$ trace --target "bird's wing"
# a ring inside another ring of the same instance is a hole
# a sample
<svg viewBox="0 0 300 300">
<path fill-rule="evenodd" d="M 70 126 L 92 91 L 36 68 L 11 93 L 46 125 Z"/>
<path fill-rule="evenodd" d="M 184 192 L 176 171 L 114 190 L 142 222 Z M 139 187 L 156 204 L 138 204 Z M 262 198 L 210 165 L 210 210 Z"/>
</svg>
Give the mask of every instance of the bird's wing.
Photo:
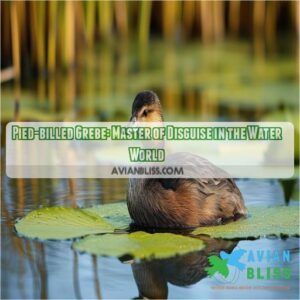
<svg viewBox="0 0 300 300">
<path fill-rule="evenodd" d="M 166 157 L 166 165 L 175 166 L 183 166 L 186 178 L 166 178 L 160 179 L 162 186 L 166 189 L 170 189 L 174 190 L 182 183 L 193 180 L 197 182 L 199 186 L 199 190 L 207 195 L 221 191 L 225 188 L 231 192 L 235 192 L 240 193 L 234 181 L 230 179 L 230 175 L 226 172 L 213 164 L 209 161 L 204 158 L 197 155 L 186 152 L 179 152 L 171 154 Z"/>
</svg>

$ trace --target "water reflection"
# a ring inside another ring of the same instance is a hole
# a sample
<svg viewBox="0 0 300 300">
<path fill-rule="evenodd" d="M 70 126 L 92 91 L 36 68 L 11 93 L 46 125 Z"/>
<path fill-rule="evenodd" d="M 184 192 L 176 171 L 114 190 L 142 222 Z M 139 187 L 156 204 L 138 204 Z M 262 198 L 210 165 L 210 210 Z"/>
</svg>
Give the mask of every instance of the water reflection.
<svg viewBox="0 0 300 300">
<path fill-rule="evenodd" d="M 205 242 L 206 246 L 204 250 L 187 254 L 177 257 L 161 260 L 157 260 L 132 264 L 132 270 L 139 292 L 139 298 L 160 299 L 164 299 L 168 298 L 168 283 L 178 286 L 184 287 L 195 284 L 207 276 L 205 269 L 209 264 L 208 260 L 208 256 L 213 255 L 219 255 L 220 251 L 223 250 L 230 254 L 238 242 L 212 239 L 202 237 L 201 239 Z"/>
</svg>

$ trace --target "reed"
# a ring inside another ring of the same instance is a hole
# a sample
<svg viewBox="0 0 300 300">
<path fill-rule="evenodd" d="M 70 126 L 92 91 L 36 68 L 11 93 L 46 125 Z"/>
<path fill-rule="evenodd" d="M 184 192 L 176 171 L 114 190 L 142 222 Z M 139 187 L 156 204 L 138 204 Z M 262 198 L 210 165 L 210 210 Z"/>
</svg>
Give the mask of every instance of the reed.
<svg viewBox="0 0 300 300">
<path fill-rule="evenodd" d="M 58 26 L 57 35 L 57 42 L 56 40 L 57 48 L 57 65 L 61 65 L 60 66 L 62 69 L 65 65 L 64 57 L 65 55 L 64 47 L 65 45 L 65 41 L 66 31 L 64 30 L 65 24 L 64 26 L 65 20 L 65 3 L 61 2 L 57 2 L 57 28 Z"/>
<path fill-rule="evenodd" d="M 182 19 L 185 36 L 187 39 L 191 34 L 193 27 L 195 15 L 195 6 L 196 6 L 194 1 L 184 1 L 182 5 L 183 5 L 183 9 L 182 7 L 183 13 L 183 21 Z"/>
<path fill-rule="evenodd" d="M 229 2 L 229 30 L 230 34 L 234 37 L 238 36 L 239 32 L 240 22 L 240 7 L 241 2 L 239 1 L 234 1 L 234 0 Z"/>
<path fill-rule="evenodd" d="M 88 47 L 90 47 L 93 45 L 94 41 L 95 32 L 96 16 L 96 2 L 94 1 L 87 1 L 86 6 L 86 38 Z"/>
<path fill-rule="evenodd" d="M 19 34 L 20 36 L 19 29 L 19 23 L 17 7 L 17 2 L 12 2 L 11 7 L 10 5 L 11 23 L 11 30 L 12 50 L 12 56 L 14 71 L 14 75 L 17 80 L 21 79 L 20 78 L 21 69 L 20 64 L 20 39 Z"/>
<path fill-rule="evenodd" d="M 266 5 L 265 1 L 254 1 L 253 6 L 253 28 L 254 36 L 258 36 L 262 34 L 263 34 L 264 30 L 265 20 L 266 9 Z"/>
<path fill-rule="evenodd" d="M 35 206 L 33 207 L 38 207 L 39 199 L 39 182 L 37 178 L 34 178 L 30 179 L 32 194 L 33 201 Z"/>
<path fill-rule="evenodd" d="M 267 44 L 272 48 L 274 49 L 276 46 L 276 32 L 277 26 L 278 10 L 278 6 L 276 2 L 274 3 L 267 3 L 266 10 L 266 20 L 265 35 L 267 40 Z"/>
<path fill-rule="evenodd" d="M 99 77 L 100 92 L 103 99 L 105 99 L 101 104 L 99 100 L 99 102 L 100 108 L 104 111 L 109 111 L 110 105 L 109 97 L 112 93 L 113 89 L 113 72 L 114 60 L 113 53 L 110 48 L 111 47 L 107 46 L 107 45 L 100 49 L 100 56 L 103 60 L 98 62 L 100 71 L 99 74 L 100 79 Z"/>
<path fill-rule="evenodd" d="M 25 1 L 18 1 L 17 3 L 17 7 L 19 22 L 20 41 L 21 44 L 25 44 L 27 39 L 26 24 L 26 5 Z"/>
<path fill-rule="evenodd" d="M 36 68 L 37 62 L 37 58 L 36 60 L 37 55 L 36 50 L 36 39 L 37 39 L 35 31 L 34 26 L 37 26 L 35 17 L 34 12 L 34 8 L 32 3 L 27 3 L 27 13 L 28 11 L 26 27 L 29 36 L 30 42 L 30 56 L 29 58 L 34 68 Z"/>
<path fill-rule="evenodd" d="M 266 9 L 266 5 L 265 1 L 256 1 L 254 2 L 253 13 L 253 27 L 254 45 L 254 49 L 256 56 L 259 60 L 259 63 L 264 60 L 265 54 L 265 41 L 264 37 L 265 37 L 264 33 Z"/>
<path fill-rule="evenodd" d="M 128 24 L 128 7 L 127 9 L 128 3 L 124 1 L 116 1 L 115 3 L 114 1 L 115 15 L 117 30 L 118 33 L 121 38 L 128 38 L 129 31 Z"/>
<path fill-rule="evenodd" d="M 85 95 L 84 100 L 84 105 L 82 105 L 81 114 L 81 115 L 85 117 L 85 119 L 91 118 L 94 114 L 95 116 L 95 111 L 96 105 L 94 105 L 93 100 L 93 91 L 95 90 L 96 82 L 95 74 L 94 70 L 93 65 L 95 61 L 95 56 L 91 55 L 88 55 L 85 61 L 85 65 L 86 67 L 84 70 L 84 76 L 87 78 L 86 83 L 83 87 L 84 95 Z"/>
<path fill-rule="evenodd" d="M 65 38 L 64 49 L 65 47 L 64 56 L 64 65 L 68 67 L 74 66 L 75 60 L 75 17 L 74 2 L 72 1 L 67 1 L 65 4 L 65 29 Z"/>
<path fill-rule="evenodd" d="M 10 58 L 12 52 L 11 45 L 12 26 L 11 21 L 11 11 L 10 6 L 11 4 L 5 1 L 1 1 L 1 11 L 0 9 L 1 18 L 0 23 L 1 21 L 1 57 L 8 57 Z M 11 59 L 9 62 L 9 66 L 11 65 Z M 2 75 L 1 77 L 1 82 L 2 80 Z"/>
<path fill-rule="evenodd" d="M 201 1 L 200 4 L 201 27 L 201 35 L 203 43 L 208 43 L 212 41 L 213 39 L 213 3 L 208 1 Z"/>
<path fill-rule="evenodd" d="M 216 1 L 212 2 L 213 7 L 212 8 L 213 12 L 214 32 L 214 39 L 218 41 L 223 39 L 224 37 L 225 20 L 224 17 L 225 13 L 224 12 L 224 2 L 222 1 Z"/>
<path fill-rule="evenodd" d="M 55 1 L 50 1 L 48 4 L 49 13 L 48 24 L 48 72 L 52 74 L 55 70 L 56 64 L 56 51 L 57 31 L 57 2 Z"/>
<path fill-rule="evenodd" d="M 149 1 L 142 1 L 140 4 L 139 23 L 139 43 L 144 46 L 148 44 L 150 30 L 151 12 L 152 3 Z"/>
<path fill-rule="evenodd" d="M 113 14 L 112 3 L 109 1 L 101 1 L 99 2 L 98 3 L 98 19 L 99 19 L 98 23 L 100 34 L 102 38 L 102 39 L 106 40 L 110 39 L 112 31 L 113 21 Z"/>
<path fill-rule="evenodd" d="M 14 75 L 3 73 L 7 80 L 14 78 L 18 80 L 24 72 L 21 67 L 29 64 L 33 66 L 32 70 L 38 70 L 38 76 L 44 76 L 46 70 L 51 74 L 62 68 L 72 68 L 80 52 L 87 47 L 93 47 L 97 41 L 126 40 L 130 37 L 138 37 L 140 48 L 146 54 L 151 33 L 170 41 L 180 38 L 199 38 L 205 43 L 211 43 L 225 38 L 227 33 L 232 36 L 237 38 L 248 33 L 257 41 L 259 36 L 272 46 L 276 43 L 278 32 L 277 24 L 280 10 L 284 6 L 290 20 L 288 24 L 295 34 L 299 33 L 299 17 L 297 13 L 299 6 L 299 2 L 265 1 L 255 1 L 244 3 L 240 1 L 134 1 L 130 2 L 122 1 L 72 1 L 14 1 L 1 3 L 1 29 L 2 37 L 1 54 L 4 68 L 12 67 L 9 62 L 13 63 Z M 145 65 L 146 55 L 141 54 L 140 64 Z M 247 12 L 253 10 L 253 14 Z"/>
<path fill-rule="evenodd" d="M 299 1 L 293 1 L 293 2 L 290 7 L 290 12 L 292 16 L 293 23 L 293 27 L 294 27 L 297 33 L 298 37 L 300 36 L 300 5 Z"/>
<path fill-rule="evenodd" d="M 129 71 L 129 54 L 128 56 L 129 49 L 129 45 L 127 40 L 123 40 L 119 45 L 120 45 L 120 60 L 117 66 L 116 71 L 116 75 L 120 78 L 124 78 L 124 82 L 116 82 L 115 89 L 116 94 L 125 94 L 129 83 L 128 81 Z M 122 103 L 118 103 L 121 107 Z"/>
<path fill-rule="evenodd" d="M 74 4 L 75 25 L 75 33 L 76 37 L 75 46 L 77 51 L 78 49 L 78 53 L 75 55 L 78 55 L 83 48 L 87 45 L 87 16 L 85 6 L 86 3 L 82 1 L 75 1 Z"/>
<path fill-rule="evenodd" d="M 34 2 L 30 2 L 32 9 L 32 21 L 34 40 L 34 44 L 36 56 L 35 58 L 36 60 L 38 72 L 42 75 L 45 67 L 45 33 L 45 4 L 41 2 L 35 1 Z"/>
<path fill-rule="evenodd" d="M 180 2 L 176 1 L 163 1 L 162 6 L 163 4 L 163 18 L 162 22 L 163 26 L 163 34 L 166 39 L 171 39 L 175 37 L 175 35 L 178 23 L 177 22 L 179 7 Z"/>
<path fill-rule="evenodd" d="M 188 90 L 190 91 L 187 91 L 185 99 L 186 99 L 186 103 L 185 108 L 186 109 L 188 113 L 192 113 L 196 111 L 195 106 L 196 101 L 194 100 L 196 100 L 195 93 L 193 90 Z"/>
</svg>

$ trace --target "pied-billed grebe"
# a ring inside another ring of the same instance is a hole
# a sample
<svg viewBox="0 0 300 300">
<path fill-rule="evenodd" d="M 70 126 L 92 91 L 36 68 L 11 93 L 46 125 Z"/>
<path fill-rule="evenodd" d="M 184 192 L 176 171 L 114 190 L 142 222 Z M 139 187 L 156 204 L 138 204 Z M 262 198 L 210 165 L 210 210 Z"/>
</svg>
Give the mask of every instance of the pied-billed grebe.
<svg viewBox="0 0 300 300">
<path fill-rule="evenodd" d="M 222 178 L 207 178 L 201 176 L 201 178 L 130 178 L 128 186 L 127 201 L 128 209 L 131 217 L 136 225 L 145 227 L 162 228 L 190 228 L 205 225 L 213 225 L 222 223 L 224 221 L 233 220 L 246 214 L 246 210 L 242 196 L 238 188 L 232 179 Z M 156 94 L 150 91 L 145 91 L 138 94 L 135 99 L 132 106 L 132 115 L 130 121 L 135 122 L 162 122 L 163 118 L 161 106 L 159 99 Z M 199 158 L 204 169 L 200 174 L 206 174 L 211 173 L 215 166 L 206 160 L 190 154 L 186 154 L 178 153 L 177 156 L 180 160 L 184 156 L 189 162 Z"/>
</svg>

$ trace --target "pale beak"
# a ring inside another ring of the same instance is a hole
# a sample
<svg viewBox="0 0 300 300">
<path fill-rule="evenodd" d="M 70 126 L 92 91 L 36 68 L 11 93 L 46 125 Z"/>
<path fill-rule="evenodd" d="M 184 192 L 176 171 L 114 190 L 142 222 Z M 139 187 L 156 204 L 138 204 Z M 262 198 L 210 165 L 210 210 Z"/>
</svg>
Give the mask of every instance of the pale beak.
<svg viewBox="0 0 300 300">
<path fill-rule="evenodd" d="M 130 125 L 128 126 L 133 127 L 138 127 L 139 125 L 139 123 L 136 116 L 132 116 L 130 119 Z"/>
<path fill-rule="evenodd" d="M 137 120 L 138 119 L 134 116 L 133 118 L 133 115 L 130 119 L 130 123 L 131 122 L 135 123 Z"/>
</svg>

